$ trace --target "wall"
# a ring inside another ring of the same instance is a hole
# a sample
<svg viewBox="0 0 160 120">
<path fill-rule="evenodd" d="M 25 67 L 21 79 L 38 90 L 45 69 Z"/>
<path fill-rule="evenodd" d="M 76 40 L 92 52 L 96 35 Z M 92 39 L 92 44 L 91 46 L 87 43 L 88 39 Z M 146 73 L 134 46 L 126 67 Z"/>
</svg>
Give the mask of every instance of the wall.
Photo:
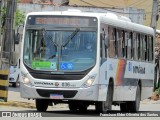
<svg viewBox="0 0 160 120">
<path fill-rule="evenodd" d="M 69 5 L 76 6 L 94 6 L 103 7 L 118 8 L 124 8 L 133 7 L 139 9 L 144 9 L 145 14 L 144 15 L 144 25 L 150 26 L 151 18 L 152 8 L 153 0 L 69 0 Z M 158 28 L 160 28 L 160 24 L 158 26 Z M 157 22 L 159 23 L 160 23 L 160 22 Z"/>
<path fill-rule="evenodd" d="M 107 10 L 103 8 L 87 7 L 81 7 L 65 6 L 60 6 L 62 7 L 50 5 L 40 4 L 28 4 L 18 3 L 18 4 L 17 8 L 22 11 L 26 14 L 30 12 L 47 11 L 61 11 L 71 9 L 78 9 L 82 11 L 98 12 L 105 12 L 106 14 Z M 130 18 L 133 22 L 141 24 L 143 24 L 144 20 L 143 22 L 144 14 L 143 16 L 144 11 L 143 9 L 129 8 L 121 8 L 113 10 L 118 12 L 120 12 L 116 14 L 123 15 L 124 15 Z M 143 13 L 141 14 L 122 14 L 123 12 L 130 13 L 135 13 L 133 12 L 139 13 Z M 113 11 L 112 9 L 111 11 Z"/>
</svg>

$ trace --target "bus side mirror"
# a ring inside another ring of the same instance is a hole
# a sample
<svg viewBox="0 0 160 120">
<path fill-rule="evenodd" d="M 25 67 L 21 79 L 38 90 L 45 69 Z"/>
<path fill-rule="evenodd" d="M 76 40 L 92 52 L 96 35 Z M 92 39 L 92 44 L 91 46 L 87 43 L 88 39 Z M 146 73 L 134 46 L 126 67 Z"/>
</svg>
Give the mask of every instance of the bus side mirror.
<svg viewBox="0 0 160 120">
<path fill-rule="evenodd" d="M 18 33 L 16 33 L 15 38 L 14 44 L 15 42 L 15 44 L 19 44 L 20 38 L 20 34 Z"/>
<path fill-rule="evenodd" d="M 20 35 L 19 30 L 20 28 L 23 29 L 24 27 L 23 23 L 22 25 L 19 25 L 17 29 L 17 31 L 15 35 L 15 39 L 14 44 L 19 44 L 20 40 Z M 22 31 L 23 30 L 21 30 L 21 31 Z"/>
</svg>

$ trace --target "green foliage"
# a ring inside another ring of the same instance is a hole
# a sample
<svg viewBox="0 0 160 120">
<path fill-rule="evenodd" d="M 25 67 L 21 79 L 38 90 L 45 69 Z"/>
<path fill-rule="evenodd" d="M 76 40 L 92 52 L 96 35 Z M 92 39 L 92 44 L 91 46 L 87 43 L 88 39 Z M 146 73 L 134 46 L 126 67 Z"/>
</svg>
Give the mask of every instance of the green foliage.
<svg viewBox="0 0 160 120">
<path fill-rule="evenodd" d="M 21 0 L 17 0 L 17 3 L 21 2 Z"/>
<path fill-rule="evenodd" d="M 155 90 L 156 95 L 160 95 L 160 88 L 159 88 Z"/>
<path fill-rule="evenodd" d="M 1 14 L 0 19 L 1 19 L 1 23 L 0 23 L 2 27 L 1 32 L 0 30 L 1 33 L 0 34 L 2 34 L 4 30 L 4 27 L 6 15 L 6 8 L 4 7 L 3 6 L 0 10 Z"/>
<path fill-rule="evenodd" d="M 3 6 L 0 10 L 1 14 L 0 19 L 2 20 L 2 24 L 5 20 L 6 14 L 6 8 L 4 7 Z"/>
<path fill-rule="evenodd" d="M 14 18 L 14 20 L 15 24 L 14 22 L 15 27 L 16 27 L 24 23 L 25 17 L 24 13 L 22 11 L 18 10 L 16 10 Z M 1 19 L 2 29 L 4 26 L 6 16 L 6 12 L 7 8 L 5 7 L 4 7 L 0 10 L 1 14 L 0 19 Z"/>
<path fill-rule="evenodd" d="M 18 10 L 16 10 L 15 15 L 15 25 L 16 27 L 24 23 L 25 17 L 24 13 L 22 11 Z"/>
</svg>

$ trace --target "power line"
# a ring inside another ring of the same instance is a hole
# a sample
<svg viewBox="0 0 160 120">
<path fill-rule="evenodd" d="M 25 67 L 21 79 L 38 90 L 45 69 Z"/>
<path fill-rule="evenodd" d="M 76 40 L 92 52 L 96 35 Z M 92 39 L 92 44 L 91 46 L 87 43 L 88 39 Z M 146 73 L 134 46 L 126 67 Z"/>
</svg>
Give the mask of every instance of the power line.
<svg viewBox="0 0 160 120">
<path fill-rule="evenodd" d="M 95 2 L 95 3 L 100 3 L 106 5 L 110 7 L 112 7 L 116 8 L 117 7 L 118 8 L 120 6 L 115 6 L 101 1 L 99 0 L 91 0 Z M 98 1 L 99 1 L 100 2 L 98 2 Z"/>
<path fill-rule="evenodd" d="M 136 12 L 134 13 L 121 12 L 108 9 L 104 8 L 100 8 L 111 12 L 113 12 L 123 14 L 151 14 L 152 12 L 139 13 Z M 80 1 L 85 3 L 93 7 L 99 7 L 92 4 L 82 0 L 80 0 Z"/>
<path fill-rule="evenodd" d="M 129 5 L 128 7 L 133 7 L 133 6 L 137 6 L 138 4 L 141 4 L 142 2 L 145 2 L 146 0 L 139 0 Z M 139 3 L 140 1 L 141 3 Z M 138 4 L 137 3 L 138 3 Z"/>
</svg>

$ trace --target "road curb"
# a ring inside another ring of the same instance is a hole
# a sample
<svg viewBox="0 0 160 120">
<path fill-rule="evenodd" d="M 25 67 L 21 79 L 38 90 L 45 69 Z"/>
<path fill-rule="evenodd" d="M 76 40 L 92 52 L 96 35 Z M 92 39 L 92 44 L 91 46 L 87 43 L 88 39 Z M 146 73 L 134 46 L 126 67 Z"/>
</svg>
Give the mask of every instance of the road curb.
<svg viewBox="0 0 160 120">
<path fill-rule="evenodd" d="M 27 108 L 36 109 L 36 107 L 34 103 L 23 102 L 17 101 L 9 101 L 7 102 L 0 102 L 0 106 L 7 106 L 20 107 Z M 50 106 L 48 107 L 57 108 L 68 108 L 68 105 L 64 104 L 59 104 L 57 105 Z"/>
<path fill-rule="evenodd" d="M 143 104 L 149 104 L 147 103 L 154 104 L 160 104 L 160 99 L 156 100 L 147 99 L 140 102 Z"/>
<path fill-rule="evenodd" d="M 0 101 L 0 106 L 7 106 L 20 107 L 27 108 L 36 109 L 36 107 L 34 103 L 23 102 L 19 101 L 10 101 L 6 102 Z M 160 100 L 155 101 L 148 99 L 141 101 L 142 104 L 149 104 L 147 103 L 154 104 L 160 104 Z M 68 108 L 68 105 L 64 104 L 57 104 L 59 105 L 54 105 L 50 107 L 52 108 Z"/>
<path fill-rule="evenodd" d="M 24 102 L 16 101 L 9 101 L 7 102 L 0 102 L 0 106 L 11 106 L 18 107 L 29 108 L 33 109 L 36 108 L 35 105 L 36 104 Z"/>
</svg>

